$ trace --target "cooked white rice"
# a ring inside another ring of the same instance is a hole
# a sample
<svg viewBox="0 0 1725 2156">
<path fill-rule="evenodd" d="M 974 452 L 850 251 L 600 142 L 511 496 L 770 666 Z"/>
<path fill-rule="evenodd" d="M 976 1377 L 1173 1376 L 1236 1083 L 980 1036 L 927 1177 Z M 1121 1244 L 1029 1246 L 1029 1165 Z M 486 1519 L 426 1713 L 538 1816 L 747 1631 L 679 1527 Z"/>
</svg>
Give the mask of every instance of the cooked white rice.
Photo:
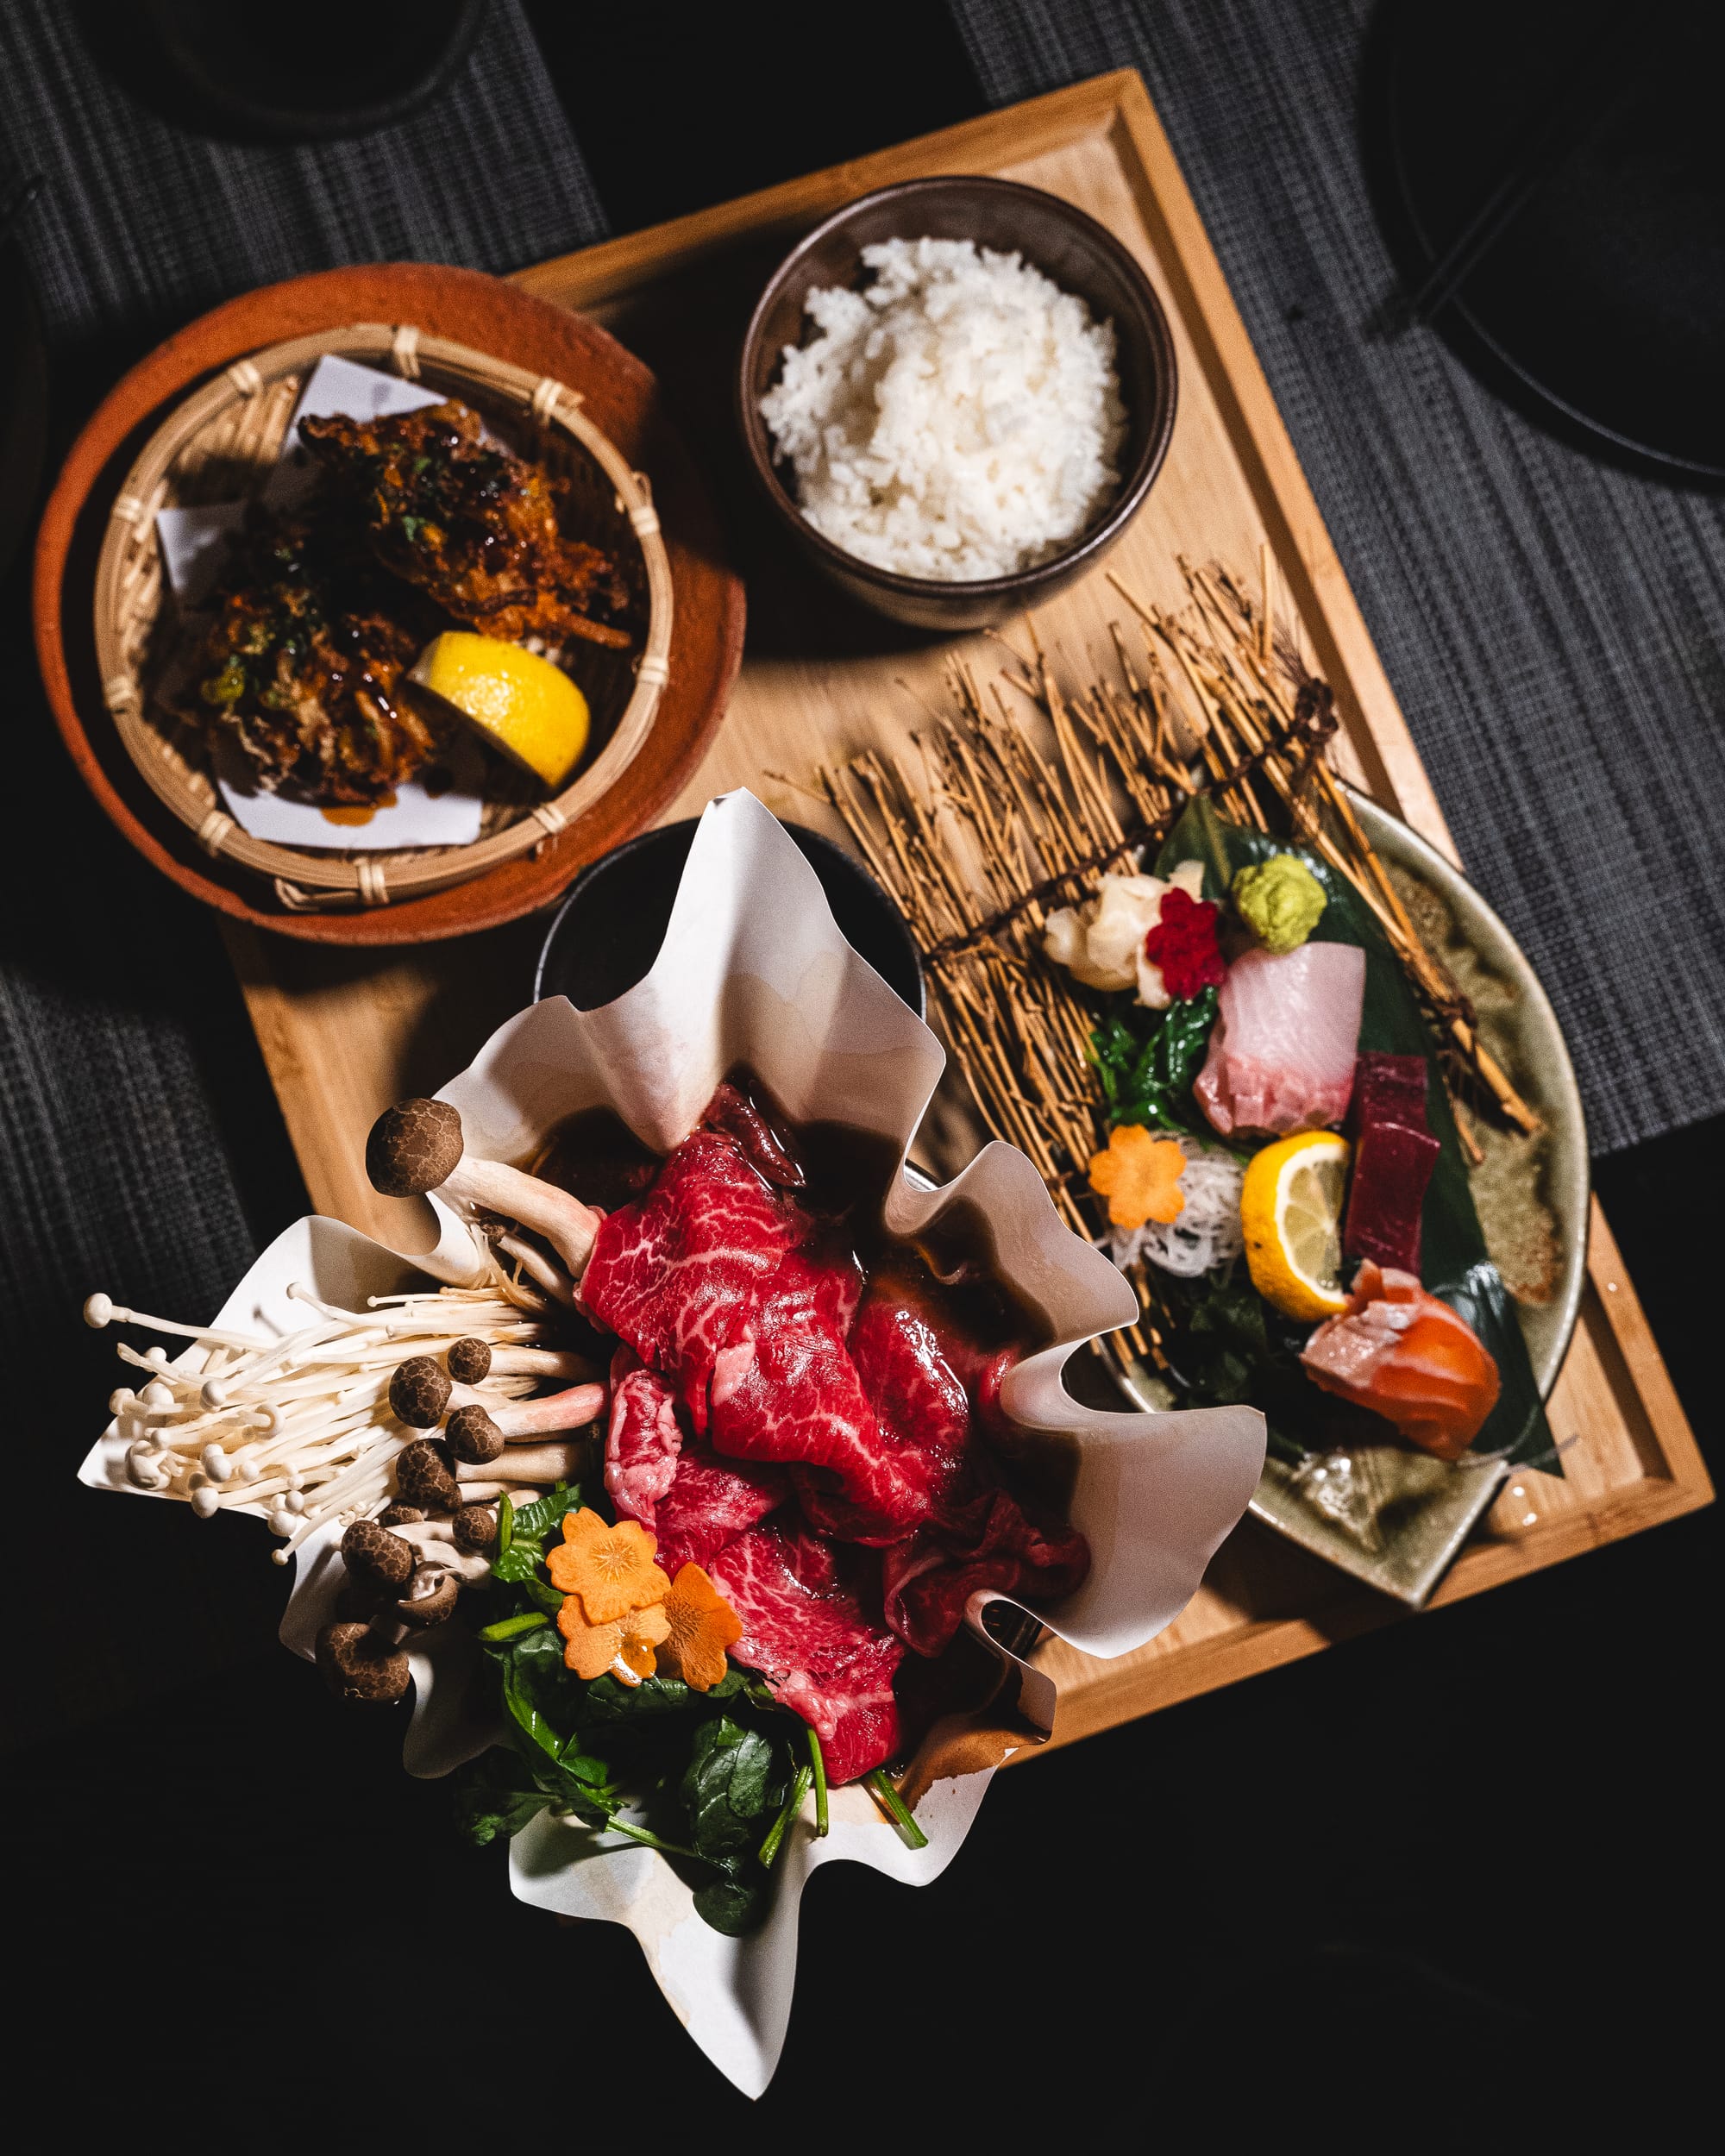
<svg viewBox="0 0 1725 2156">
<path fill-rule="evenodd" d="M 803 516 L 828 539 L 857 558 L 896 573 L 961 582 L 1013 573 L 1051 557 L 1079 536 L 1120 485 L 1115 461 L 1125 435 L 1112 326 L 1018 256 L 979 250 L 971 241 L 892 240 L 862 251 L 875 281 L 862 291 L 834 287 L 812 291 L 805 304 L 819 334 L 804 348 L 786 348 L 781 377 L 760 405 L 779 454 L 794 466 Z"/>
</svg>

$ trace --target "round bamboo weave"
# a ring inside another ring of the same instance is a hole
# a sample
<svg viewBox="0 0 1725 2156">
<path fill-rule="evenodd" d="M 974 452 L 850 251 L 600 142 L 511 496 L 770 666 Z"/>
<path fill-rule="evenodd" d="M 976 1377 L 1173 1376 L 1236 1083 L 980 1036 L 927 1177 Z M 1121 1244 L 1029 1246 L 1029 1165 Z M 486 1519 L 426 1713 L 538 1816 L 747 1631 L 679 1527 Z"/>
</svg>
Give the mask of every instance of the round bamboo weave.
<svg viewBox="0 0 1725 2156">
<path fill-rule="evenodd" d="M 591 806 L 617 780 L 646 742 L 668 673 L 673 615 L 672 574 L 647 480 L 582 414 L 580 394 L 563 384 L 405 325 L 358 323 L 276 344 L 235 362 L 179 404 L 159 427 L 129 471 L 111 511 L 95 580 L 95 639 L 105 701 L 126 749 L 154 793 L 210 853 L 272 880 L 284 907 L 374 906 L 461 883 L 530 852 Z M 648 632 L 638 653 L 572 642 L 562 660 L 589 703 L 596 754 L 561 794 L 541 800 L 530 780 L 490 755 L 480 837 L 470 845 L 417 849 L 311 851 L 254 839 L 227 813 L 210 774 L 204 730 L 154 696 L 173 608 L 159 555 L 154 519 L 160 509 L 239 500 L 254 495 L 274 469 L 305 374 L 319 358 L 328 354 L 376 364 L 467 403 L 513 451 L 531 456 L 568 483 L 559 525 L 569 535 L 638 563 L 648 600 Z"/>
</svg>

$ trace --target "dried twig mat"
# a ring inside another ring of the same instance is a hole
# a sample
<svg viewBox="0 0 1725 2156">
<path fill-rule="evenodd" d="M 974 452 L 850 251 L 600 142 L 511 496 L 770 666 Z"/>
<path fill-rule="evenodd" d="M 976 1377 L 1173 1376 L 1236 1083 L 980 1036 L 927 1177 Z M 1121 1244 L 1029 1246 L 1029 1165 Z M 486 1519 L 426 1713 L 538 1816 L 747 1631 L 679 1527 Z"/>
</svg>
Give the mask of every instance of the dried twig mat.
<svg viewBox="0 0 1725 2156">
<path fill-rule="evenodd" d="M 1208 794 L 1226 820 L 1307 845 L 1353 886 L 1371 909 L 1449 1050 L 1445 1063 L 1517 1129 L 1532 1133 L 1540 1123 L 1478 1041 L 1472 1009 L 1422 941 L 1327 761 L 1337 723 L 1330 688 L 1305 667 L 1295 636 L 1276 625 L 1268 554 L 1256 600 L 1224 568 L 1182 564 L 1189 604 L 1176 616 L 1143 603 L 1112 576 L 1138 634 L 1111 624 L 1117 676 L 1068 688 L 1026 617 L 1027 654 L 1001 637 L 1002 671 L 984 686 L 969 666 L 956 661 L 946 675 L 947 700 L 904 760 L 871 752 L 817 773 L 818 785 L 875 874 L 900 904 L 925 955 L 934 1021 L 956 1054 L 988 1128 L 1029 1155 L 1072 1227 L 1095 1239 L 1106 1225 L 1086 1169 L 1107 1138 L 1105 1102 L 1088 1074 L 1101 1002 L 1041 950 L 1048 912 L 1089 896 L 1101 874 L 1150 863 L 1191 799 Z M 1109 1341 L 1122 1363 L 1157 1357 L 1156 1326 L 1151 1319 Z"/>
</svg>

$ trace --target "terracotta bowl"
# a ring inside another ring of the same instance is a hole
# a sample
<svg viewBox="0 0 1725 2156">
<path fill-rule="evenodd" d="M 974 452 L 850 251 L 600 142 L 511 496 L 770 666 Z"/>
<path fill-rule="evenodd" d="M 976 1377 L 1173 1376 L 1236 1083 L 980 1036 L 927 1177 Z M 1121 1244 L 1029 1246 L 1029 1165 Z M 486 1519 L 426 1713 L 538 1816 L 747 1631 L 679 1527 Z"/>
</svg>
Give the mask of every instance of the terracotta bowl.
<svg viewBox="0 0 1725 2156">
<path fill-rule="evenodd" d="M 705 484 L 665 416 L 656 377 L 612 339 L 581 317 L 480 273 L 430 266 L 374 265 L 317 274 L 252 292 L 200 318 L 142 360 L 110 392 L 74 445 L 50 500 L 38 538 L 34 605 L 37 650 L 50 703 L 69 750 L 96 799 L 128 840 L 194 896 L 231 917 L 304 940 L 371 944 L 425 942 L 492 927 L 551 905 L 580 867 L 652 822 L 688 778 L 721 718 L 741 656 L 744 603 Z M 124 477 L 166 412 L 235 360 L 271 345 L 355 322 L 402 323 L 565 383 L 580 392 L 583 409 L 636 471 L 649 473 L 671 569 L 676 628 L 649 742 L 605 792 L 531 852 L 448 888 L 351 911 L 287 911 L 265 879 L 201 849 L 195 834 L 159 799 L 129 755 L 106 706 L 93 630 L 92 599 L 98 557 Z"/>
<path fill-rule="evenodd" d="M 1055 196 L 1014 183 L 982 176 L 921 179 L 879 190 L 846 206 L 808 234 L 772 277 L 755 310 L 743 341 L 737 381 L 737 417 L 750 464 L 774 513 L 793 543 L 853 599 L 878 612 L 913 626 L 951 632 L 985 626 L 1047 601 L 1092 570 L 1125 530 L 1157 476 L 1171 436 L 1176 398 L 1176 358 L 1164 313 L 1145 275 L 1127 249 L 1095 220 Z M 969 239 L 994 252 L 1014 252 L 1115 326 L 1117 369 L 1128 423 L 1120 489 L 1092 525 L 1067 549 L 1038 566 L 1007 577 L 954 582 L 914 578 L 881 569 L 850 555 L 814 530 L 799 511 L 793 477 L 777 461 L 759 403 L 779 373 L 783 349 L 805 341 L 805 298 L 815 288 L 861 283 L 862 248 L 889 238 Z"/>
</svg>

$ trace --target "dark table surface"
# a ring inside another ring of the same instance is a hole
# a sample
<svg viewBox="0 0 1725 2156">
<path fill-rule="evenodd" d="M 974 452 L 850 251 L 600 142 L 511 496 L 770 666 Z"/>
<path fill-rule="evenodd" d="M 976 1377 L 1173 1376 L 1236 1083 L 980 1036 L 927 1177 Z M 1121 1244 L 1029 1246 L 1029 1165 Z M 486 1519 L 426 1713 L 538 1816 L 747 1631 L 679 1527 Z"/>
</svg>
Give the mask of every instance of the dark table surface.
<svg viewBox="0 0 1725 2156">
<path fill-rule="evenodd" d="M 23 2072 L 74 2123 L 187 2140 L 737 2134 L 752 2115 L 675 2029 L 625 1934 L 558 1932 L 508 1898 L 500 1858 L 452 1840 L 443 1793 L 401 1775 L 397 1727 L 347 1718 L 273 1639 L 282 1583 L 255 1538 L 77 1491 L 68 1476 L 100 1418 L 110 1351 L 75 1319 L 92 1284 L 147 1307 L 204 1313 L 304 1198 L 211 922 L 129 856 L 82 796 L 41 711 L 20 564 L 0 595 L 13 789 L 53 843 L 0 851 L 0 1294 L 22 1446 L 52 1449 L 6 1575 L 15 1978 L 28 1994 Z M 1650 2145 L 1709 2038 L 1688 1952 L 1716 1836 L 1700 1769 L 1718 1535 L 1708 1514 L 1107 1735 L 1000 1777 L 947 1877 L 915 1895 L 849 1866 L 826 1871 L 804 1907 L 802 1972 L 784 2065 L 753 2121 L 784 2142 L 1152 2141 L 1201 2117 L 1221 2147 L 1296 2128 L 1348 2148 L 1541 2146 L 1633 2096 Z M 1260 229 L 1300 130 L 1218 122 L 1262 106 L 1278 60 L 1303 93 L 1358 62 L 1365 9 L 1303 0 L 1266 28 L 1263 7 L 884 2 L 850 67 L 816 58 L 800 11 L 587 11 L 503 3 L 456 90 L 389 138 L 303 153 L 236 148 L 154 114 L 100 64 L 102 11 L 13 0 L 0 16 L 3 154 L 55 174 L 34 259 L 55 346 L 49 466 L 108 380 L 155 336 L 234 289 L 332 260 L 405 253 L 502 269 L 854 154 L 1113 64 L 1145 66 L 1464 844 L 1478 768 L 1479 681 L 1445 674 L 1467 630 L 1465 594 L 1440 577 L 1421 590 L 1377 484 L 1387 460 L 1464 453 L 1419 436 L 1434 382 L 1502 501 L 1553 528 L 1609 500 L 1640 573 L 1651 549 L 1675 590 L 1704 577 L 1718 526 L 1713 505 L 1610 475 L 1535 436 L 1440 353 L 1377 408 L 1377 467 L 1338 461 L 1316 373 L 1383 367 L 1350 319 L 1324 317 L 1317 361 L 1262 266 L 1281 247 L 1317 307 L 1328 273 L 1287 223 Z M 1725 1189 L 1725 1121 L 1684 1122 L 1722 1100 L 1718 1039 L 1702 1028 L 1689 1069 L 1643 1087 L 1582 985 L 1605 1201 L 1698 1434 L 1716 1442 L 1704 1213 Z M 1526 619 L 1552 561 L 1529 542 L 1517 616 L 1508 761 L 1546 757 L 1565 676 Z M 1712 754 L 1722 705 L 1696 615 L 1670 627 L 1695 695 L 1660 754 Z M 1373 241 L 1346 128 L 1324 141 L 1338 244 L 1363 259 Z M 1530 942 L 1551 923 L 1500 821 L 1485 867 Z M 1450 561 L 1479 505 L 1452 489 Z M 1632 813 L 1613 870 L 1649 842 Z"/>
</svg>

